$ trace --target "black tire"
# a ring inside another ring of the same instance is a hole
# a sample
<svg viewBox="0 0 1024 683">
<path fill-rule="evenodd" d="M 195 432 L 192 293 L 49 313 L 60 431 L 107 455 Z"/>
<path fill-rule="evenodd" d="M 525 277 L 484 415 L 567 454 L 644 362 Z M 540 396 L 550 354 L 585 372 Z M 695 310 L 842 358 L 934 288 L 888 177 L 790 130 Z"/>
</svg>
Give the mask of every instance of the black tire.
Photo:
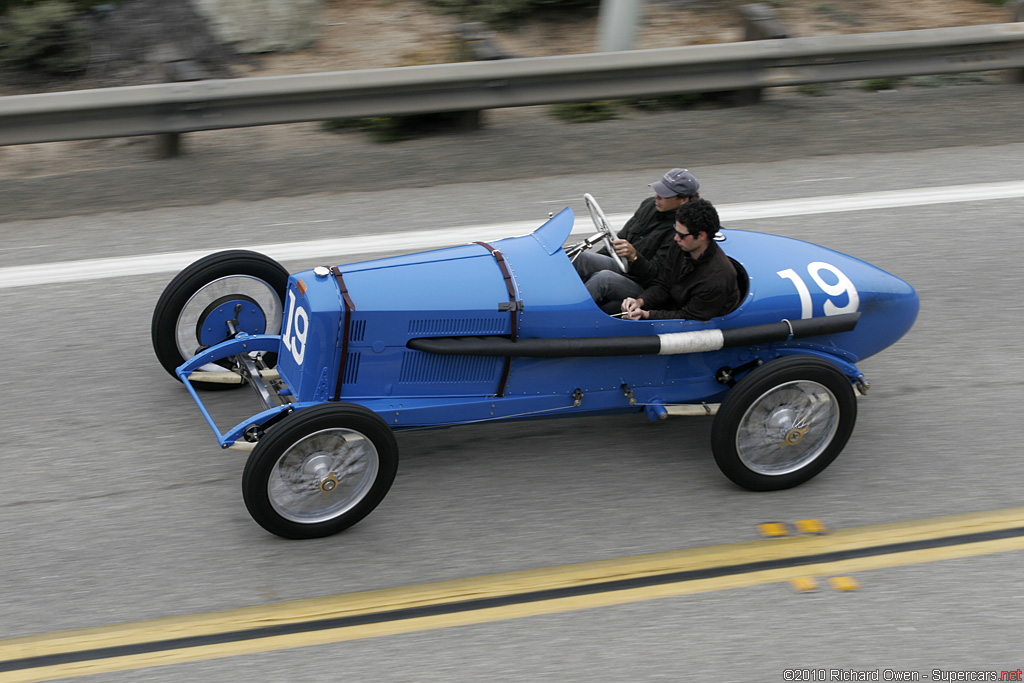
<svg viewBox="0 0 1024 683">
<path fill-rule="evenodd" d="M 232 289 L 257 291 L 264 302 L 262 306 L 246 294 L 237 295 L 252 301 L 264 316 L 269 318 L 266 309 L 282 310 L 289 274 L 278 262 L 262 254 L 244 250 L 231 250 L 215 253 L 198 260 L 181 271 L 168 283 L 155 306 L 151 327 L 152 343 L 158 360 L 168 373 L 176 378 L 175 369 L 194 354 L 203 345 L 196 327 L 183 319 L 183 315 L 199 317 L 202 313 L 191 309 L 201 309 L 205 299 L 215 300 L 232 296 Z M 197 382 L 195 386 L 209 389 L 231 388 L 239 385 Z M 279 331 L 279 323 L 276 329 L 261 330 L 273 333 Z M 267 328 L 273 328 L 268 318 Z M 276 303 L 272 301 L 276 293 Z"/>
<path fill-rule="evenodd" d="M 804 483 L 824 470 L 843 450 L 855 426 L 857 409 L 855 393 L 849 380 L 836 366 L 822 359 L 809 356 L 792 356 L 773 360 L 753 370 L 728 393 L 715 418 L 712 429 L 712 448 L 717 465 L 726 476 L 736 484 L 753 491 L 781 490 Z"/>
<path fill-rule="evenodd" d="M 384 420 L 364 407 L 344 403 L 325 403 L 297 411 L 270 430 L 257 444 L 247 461 L 242 480 L 243 499 L 252 518 L 267 531 L 287 539 L 305 539 L 329 536 L 350 527 L 368 515 L 383 499 L 392 485 L 398 466 L 398 447 L 392 432 Z M 348 469 L 339 476 L 341 466 Z"/>
</svg>

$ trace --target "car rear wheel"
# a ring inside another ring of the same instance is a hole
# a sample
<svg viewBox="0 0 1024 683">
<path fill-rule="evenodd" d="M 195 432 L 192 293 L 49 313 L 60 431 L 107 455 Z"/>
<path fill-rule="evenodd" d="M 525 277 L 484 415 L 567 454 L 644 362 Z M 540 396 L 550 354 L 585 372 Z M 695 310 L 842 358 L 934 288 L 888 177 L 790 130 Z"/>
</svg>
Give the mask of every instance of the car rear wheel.
<svg viewBox="0 0 1024 683">
<path fill-rule="evenodd" d="M 276 333 L 280 330 L 283 313 L 283 304 L 289 273 L 278 262 L 262 254 L 243 250 L 230 250 L 212 254 L 195 262 L 184 269 L 169 282 L 155 306 L 151 328 L 153 346 L 161 365 L 174 377 L 176 368 L 200 350 L 229 338 L 232 334 L 227 323 L 231 321 L 237 330 L 253 334 Z M 200 382 L 195 386 L 206 388 L 229 388 L 237 385 Z"/>
<path fill-rule="evenodd" d="M 819 358 L 794 356 L 773 360 L 752 371 L 728 393 L 715 418 L 712 429 L 712 448 L 716 462 L 726 476 L 741 487 L 756 491 L 780 490 L 801 484 L 823 471 L 840 453 L 851 435 L 856 419 L 856 398 L 851 383 L 833 364 Z"/>
<path fill-rule="evenodd" d="M 398 467 L 398 448 L 393 434 L 385 421 L 368 409 L 351 404 L 327 403 L 300 410 L 282 421 L 260 440 L 248 459 L 243 476 L 242 486 L 245 503 L 253 519 L 265 529 L 281 537 L 292 539 L 319 538 L 337 533 L 360 521 L 381 502 L 392 485 Z"/>
</svg>

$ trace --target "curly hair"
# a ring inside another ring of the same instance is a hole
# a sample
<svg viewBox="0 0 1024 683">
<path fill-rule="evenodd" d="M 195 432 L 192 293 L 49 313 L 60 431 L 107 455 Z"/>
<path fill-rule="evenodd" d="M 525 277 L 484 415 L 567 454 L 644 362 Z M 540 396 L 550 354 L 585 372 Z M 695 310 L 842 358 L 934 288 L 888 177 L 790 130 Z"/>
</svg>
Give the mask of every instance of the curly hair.
<svg viewBox="0 0 1024 683">
<path fill-rule="evenodd" d="M 709 240 L 715 235 L 721 227 L 717 211 L 709 200 L 698 198 L 684 203 L 676 210 L 675 221 L 684 226 L 693 234 L 705 232 Z"/>
</svg>

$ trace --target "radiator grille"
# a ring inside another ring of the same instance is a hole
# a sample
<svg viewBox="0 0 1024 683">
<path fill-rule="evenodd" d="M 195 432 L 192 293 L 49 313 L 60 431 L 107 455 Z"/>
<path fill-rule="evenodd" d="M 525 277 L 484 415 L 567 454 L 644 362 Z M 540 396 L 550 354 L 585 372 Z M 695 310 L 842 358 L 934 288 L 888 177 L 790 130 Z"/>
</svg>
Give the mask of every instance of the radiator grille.
<svg viewBox="0 0 1024 683">
<path fill-rule="evenodd" d="M 501 317 L 472 318 L 460 319 L 410 319 L 408 333 L 412 335 L 474 335 L 501 334 L 505 332 L 509 321 L 507 316 Z"/>
<path fill-rule="evenodd" d="M 406 352 L 403 356 L 400 373 L 399 384 L 439 383 L 463 383 L 487 381 L 496 378 L 503 364 L 504 358 L 479 356 L 445 356 L 415 352 Z"/>
<path fill-rule="evenodd" d="M 358 381 L 358 376 L 361 354 L 360 352 L 348 352 L 343 380 L 343 384 L 354 384 Z"/>
</svg>

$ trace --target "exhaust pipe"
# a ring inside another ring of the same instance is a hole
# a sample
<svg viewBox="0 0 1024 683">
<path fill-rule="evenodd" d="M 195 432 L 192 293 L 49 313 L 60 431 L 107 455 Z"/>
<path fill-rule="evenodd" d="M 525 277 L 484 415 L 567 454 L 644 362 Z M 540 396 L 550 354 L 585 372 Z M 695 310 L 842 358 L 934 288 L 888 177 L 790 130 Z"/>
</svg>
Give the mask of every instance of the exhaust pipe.
<svg viewBox="0 0 1024 683">
<path fill-rule="evenodd" d="M 860 312 L 846 314 L 772 323 L 724 330 L 715 329 L 632 337 L 619 337 L 520 339 L 516 341 L 501 336 L 416 338 L 407 343 L 408 348 L 436 354 L 548 358 L 567 357 L 643 355 L 672 355 L 708 352 L 730 347 L 786 341 L 793 339 L 835 334 L 852 331 L 859 320 Z"/>
</svg>

